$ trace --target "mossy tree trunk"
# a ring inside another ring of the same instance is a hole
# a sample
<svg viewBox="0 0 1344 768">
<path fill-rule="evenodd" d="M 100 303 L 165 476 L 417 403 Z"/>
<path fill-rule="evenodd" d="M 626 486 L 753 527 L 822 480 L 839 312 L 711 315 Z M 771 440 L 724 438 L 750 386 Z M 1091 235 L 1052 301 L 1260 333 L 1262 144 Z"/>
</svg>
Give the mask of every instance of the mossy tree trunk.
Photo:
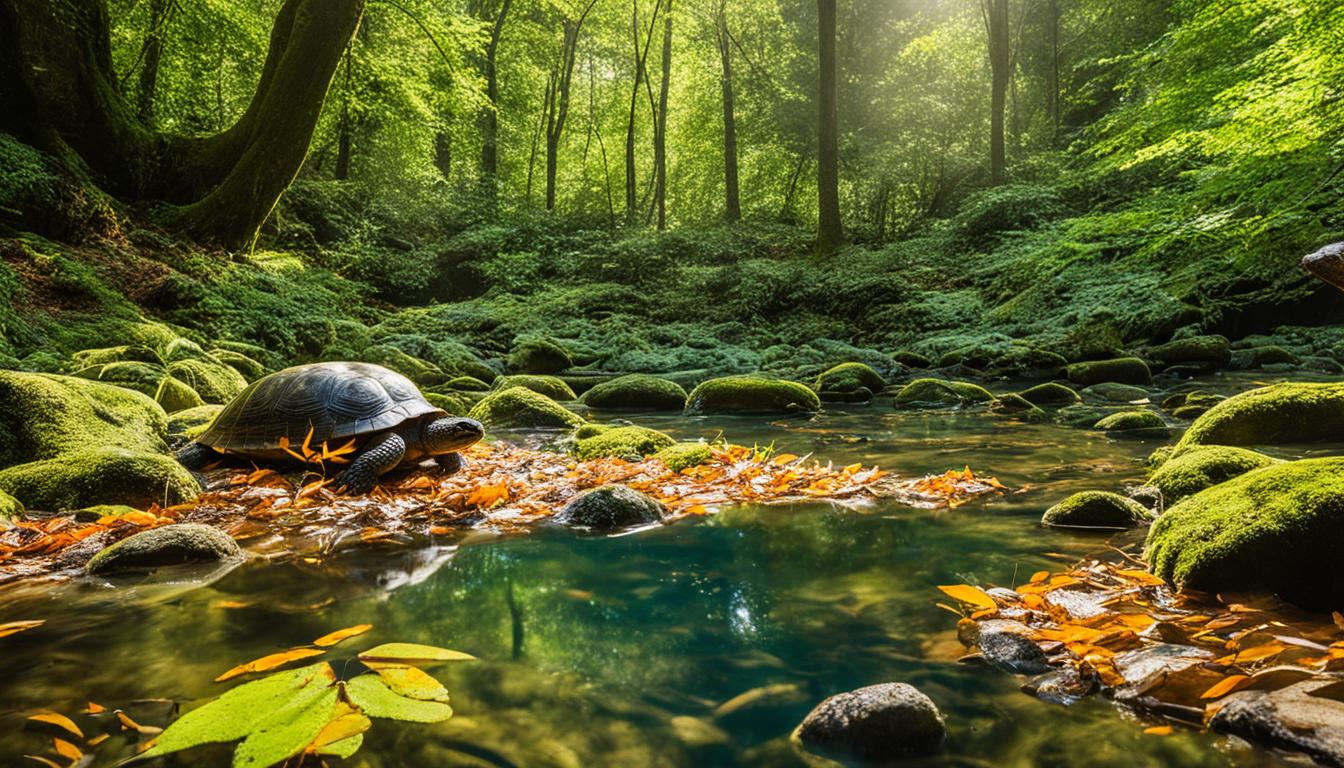
<svg viewBox="0 0 1344 768">
<path fill-rule="evenodd" d="M 365 0 L 286 0 L 277 14 L 257 89 L 246 111 L 230 128 L 209 137 L 186 137 L 156 132 L 148 127 L 122 93 L 112 67 L 108 10 L 105 0 L 0 0 L 0 126 L 56 156 L 108 193 L 128 200 L 166 202 L 164 220 L 190 236 L 234 248 L 247 245 L 302 165 L 333 74 L 361 18 Z"/>
</svg>

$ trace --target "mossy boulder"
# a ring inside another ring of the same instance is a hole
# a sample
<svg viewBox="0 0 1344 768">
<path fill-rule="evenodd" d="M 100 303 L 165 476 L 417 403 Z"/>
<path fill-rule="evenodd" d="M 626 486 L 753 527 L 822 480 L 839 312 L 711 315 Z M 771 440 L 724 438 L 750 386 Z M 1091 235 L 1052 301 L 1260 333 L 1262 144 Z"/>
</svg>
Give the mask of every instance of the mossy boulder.
<svg viewBox="0 0 1344 768">
<path fill-rule="evenodd" d="M 1030 388 L 1021 392 L 1020 396 L 1029 403 L 1038 406 L 1063 407 L 1076 404 L 1081 402 L 1081 396 L 1071 388 L 1055 382 L 1048 382 Z"/>
<path fill-rule="evenodd" d="M 458 376 L 451 379 L 443 386 L 454 390 L 472 392 L 486 392 L 491 389 L 491 385 L 484 380 L 471 376 Z"/>
<path fill-rule="evenodd" d="M 1239 351 L 1236 356 L 1238 368 L 1262 368 L 1267 366 L 1282 365 L 1299 365 L 1302 359 L 1296 354 L 1280 346 L 1268 345 Z"/>
<path fill-rule="evenodd" d="M 1218 368 L 1225 367 L 1231 362 L 1232 352 L 1229 340 L 1222 335 L 1203 335 L 1178 339 L 1150 348 L 1147 353 L 1148 357 L 1157 364 L 1163 366 L 1182 364 L 1194 364 L 1209 368 Z"/>
<path fill-rule="evenodd" d="M 1045 411 L 1035 405 L 1020 395 L 1009 393 L 996 398 L 990 405 L 991 412 L 1006 414 L 1019 418 L 1034 421 L 1045 419 Z"/>
<path fill-rule="evenodd" d="M 473 406 L 468 415 L 491 428 L 540 428 L 573 429 L 584 423 L 584 419 L 563 407 L 549 397 L 526 388 L 516 386 L 491 393 Z"/>
<path fill-rule="evenodd" d="M 1177 452 L 1182 453 L 1196 446 L 1211 445 L 1247 446 L 1338 441 L 1344 433 L 1344 383 L 1283 383 L 1244 392 L 1220 402 L 1194 421 L 1177 446 Z"/>
<path fill-rule="evenodd" d="M 208 525 L 185 523 L 164 526 L 140 532 L 107 547 L 93 556 L 86 565 L 86 572 L 92 575 L 100 575 L 149 570 L 161 567 L 183 564 L 242 560 L 243 554 L 238 544 L 227 534 Z"/>
<path fill-rule="evenodd" d="M 910 351 L 898 351 L 891 354 L 892 359 L 897 363 L 906 367 L 916 369 L 928 369 L 933 367 L 933 361 L 924 355 Z"/>
<path fill-rule="evenodd" d="M 152 398 L 168 413 L 196 407 L 206 402 L 189 384 L 171 377 L 161 365 L 132 361 L 124 361 L 92 366 L 78 370 L 73 374 L 78 377 L 110 384 L 139 392 Z"/>
<path fill-rule="evenodd" d="M 1206 488 L 1225 482 L 1248 472 L 1278 463 L 1276 459 L 1243 448 L 1224 446 L 1210 446 L 1195 449 L 1162 463 L 1149 480 L 1150 484 L 1161 489 L 1166 504 L 1173 504 Z"/>
<path fill-rule="evenodd" d="M 234 369 L 250 383 L 266 375 L 267 369 L 263 364 L 240 352 L 224 349 L 215 349 L 210 354 L 211 358 Z"/>
<path fill-rule="evenodd" d="M 174 338 L 162 347 L 161 358 L 168 363 L 184 360 L 212 360 L 203 348 L 195 342 L 184 338 Z"/>
<path fill-rule="evenodd" d="M 95 447 L 113 446 L 149 453 L 166 453 L 166 415 L 161 407 L 145 395 L 115 386 L 73 377 L 0 371 L 0 469 L 22 462 L 54 458 L 64 453 L 83 451 Z"/>
<path fill-rule="evenodd" d="M 358 362 L 365 362 L 380 365 L 401 374 L 420 386 L 434 386 L 445 382 L 450 378 L 440 367 L 430 362 L 411 355 L 393 346 L 385 344 L 379 344 L 368 347 L 356 355 Z"/>
<path fill-rule="evenodd" d="M 1169 436 L 1170 430 L 1166 423 L 1159 414 L 1145 409 L 1135 411 L 1126 411 L 1109 415 L 1096 422 L 1094 429 L 1105 431 L 1110 437 L 1133 439 L 1164 439 Z"/>
<path fill-rule="evenodd" d="M 174 459 L 165 455 L 112 447 L 92 447 L 87 449 L 63 453 L 58 457 L 17 465 L 0 471 L 0 489 L 19 499 L 28 507 L 51 511 L 73 510 L 96 504 L 124 504 L 143 508 L 155 503 L 171 505 L 195 498 L 200 489 L 194 477 Z"/>
<path fill-rule="evenodd" d="M 224 407 L 220 405 L 210 404 L 172 413 L 167 419 L 167 433 L 169 437 L 193 439 L 205 430 Z"/>
<path fill-rule="evenodd" d="M 555 517 L 556 522 L 603 532 L 660 522 L 668 513 L 666 507 L 650 496 L 622 485 L 607 485 L 584 492 L 571 500 Z"/>
<path fill-rule="evenodd" d="M 492 386 L 493 390 L 501 390 L 516 387 L 522 387 L 538 393 L 557 401 L 575 401 L 577 397 L 572 388 L 558 377 L 546 375 L 508 375 L 497 378 Z"/>
<path fill-rule="evenodd" d="M 711 460 L 713 456 L 711 448 L 707 444 L 696 442 L 680 442 L 654 453 L 653 458 L 660 460 L 672 472 L 679 473 L 685 469 L 703 464 Z"/>
<path fill-rule="evenodd" d="M 675 382 L 645 374 L 629 374 L 597 384 L 583 394 L 581 401 L 592 408 L 622 410 L 680 411 L 686 406 L 687 392 L 683 387 Z"/>
<path fill-rule="evenodd" d="M 1046 350 L 1018 346 L 994 359 L 985 369 L 987 376 L 1033 379 L 1053 378 L 1061 374 L 1069 363 L 1063 356 Z"/>
<path fill-rule="evenodd" d="M 573 361 L 568 351 L 553 341 L 543 339 L 523 340 L 510 353 L 507 360 L 507 368 L 510 373 L 523 374 L 553 374 L 562 372 L 573 366 Z"/>
<path fill-rule="evenodd" d="M 821 401 L 811 389 L 795 382 L 751 376 L 734 376 L 715 379 L 703 382 L 694 388 L 688 398 L 685 410 L 686 414 L 741 413 L 811 413 L 821 410 Z"/>
<path fill-rule="evenodd" d="M 1199 492 L 1170 508 L 1149 530 L 1145 555 L 1155 574 L 1179 586 L 1209 592 L 1240 591 L 1268 591 L 1310 610 L 1329 610 L 1344 607 L 1344 568 L 1339 567 L 1339 553 L 1344 550 L 1344 458 L 1333 457 L 1279 463 L 1257 469 Z"/>
<path fill-rule="evenodd" d="M 1055 422 L 1068 427 L 1078 429 L 1090 429 L 1102 418 L 1108 414 L 1106 410 L 1088 405 L 1077 404 L 1060 408 L 1055 414 Z"/>
<path fill-rule="evenodd" d="M 0 529 L 7 527 L 10 522 L 21 518 L 25 511 L 24 505 L 17 499 L 4 491 L 0 491 Z"/>
<path fill-rule="evenodd" d="M 813 386 L 822 400 L 835 399 L 848 401 L 856 394 L 866 394 L 870 399 L 873 393 L 882 391 L 886 383 L 880 374 L 870 366 L 863 363 L 847 362 L 833 367 L 820 374 Z"/>
<path fill-rule="evenodd" d="M 1084 491 L 1070 496 L 1047 510 L 1042 517 L 1042 524 L 1049 526 L 1084 527 L 1114 529 L 1132 528 L 1150 521 L 1153 517 L 1152 512 L 1134 500 L 1115 493 L 1100 491 Z"/>
<path fill-rule="evenodd" d="M 458 416 L 465 416 L 470 410 L 473 405 L 462 396 L 432 392 L 421 392 L 428 402 L 450 414 Z"/>
<path fill-rule="evenodd" d="M 170 377 L 182 382 L 198 393 L 204 402 L 210 404 L 226 404 L 244 390 L 248 384 L 247 379 L 235 369 L 216 361 L 191 358 L 179 360 L 169 364 L 167 371 Z"/>
<path fill-rule="evenodd" d="M 971 383 L 928 378 L 922 378 L 913 381 L 903 387 L 895 396 L 896 407 L 943 407 L 969 405 L 992 402 L 995 398 L 987 389 Z"/>
<path fill-rule="evenodd" d="M 1150 398 L 1148 391 L 1140 387 L 1124 384 L 1109 382 L 1104 382 L 1083 388 L 1079 394 L 1086 401 L 1112 403 L 1130 403 L 1146 401 Z"/>
<path fill-rule="evenodd" d="M 583 460 L 605 457 L 611 457 L 637 461 L 675 444 L 675 440 L 665 433 L 639 426 L 609 427 L 577 440 L 574 455 Z"/>
<path fill-rule="evenodd" d="M 1105 382 L 1140 385 L 1147 385 L 1152 383 L 1151 371 L 1144 361 L 1133 357 L 1124 357 L 1107 360 L 1082 362 L 1069 365 L 1066 369 L 1066 376 L 1072 382 L 1082 387 Z"/>
<path fill-rule="evenodd" d="M 84 350 L 74 353 L 72 359 L 76 369 L 104 365 L 117 362 L 141 362 L 156 365 L 162 364 L 158 352 L 147 346 L 135 344 Z"/>
</svg>

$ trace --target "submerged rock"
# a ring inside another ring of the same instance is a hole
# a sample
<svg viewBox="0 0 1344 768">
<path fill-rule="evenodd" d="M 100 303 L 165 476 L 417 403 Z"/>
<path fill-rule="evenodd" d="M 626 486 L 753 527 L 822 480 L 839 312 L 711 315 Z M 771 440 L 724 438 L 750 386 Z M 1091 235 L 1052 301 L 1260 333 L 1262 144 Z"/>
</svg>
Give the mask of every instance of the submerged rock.
<svg viewBox="0 0 1344 768">
<path fill-rule="evenodd" d="M 687 392 L 682 386 L 672 381 L 645 374 L 630 374 L 597 384 L 582 395 L 581 401 L 590 407 L 598 409 L 641 410 L 660 411 L 682 411 L 686 406 Z"/>
<path fill-rule="evenodd" d="M 584 419 L 545 396 L 523 387 L 514 387 L 492 392 L 470 409 L 468 416 L 492 428 L 576 428 L 584 423 Z"/>
<path fill-rule="evenodd" d="M 990 411 L 998 413 L 1009 414 L 1021 419 L 1032 421 L 1044 420 L 1047 413 L 1020 395 L 1009 393 L 996 398 L 990 405 Z"/>
<path fill-rule="evenodd" d="M 1152 383 L 1151 371 L 1142 360 L 1132 357 L 1107 360 L 1083 362 L 1069 365 L 1066 369 L 1066 375 L 1071 382 L 1083 386 L 1107 382 L 1141 385 L 1147 385 Z"/>
<path fill-rule="evenodd" d="M 1035 642 L 1025 635 L 1020 624 L 1015 628 L 1007 627 L 982 627 L 976 636 L 976 646 L 984 659 L 993 666 L 1010 674 L 1037 675 L 1047 672 L 1051 669 L 1045 654 Z"/>
<path fill-rule="evenodd" d="M 1337 681 L 1312 680 L 1298 683 L 1276 691 L 1243 691 L 1234 693 L 1224 698 L 1209 723 L 1211 730 L 1237 736 L 1261 745 L 1305 754 L 1320 765 L 1344 766 L 1344 703 L 1335 698 L 1312 695 L 1324 687 L 1338 685 Z"/>
<path fill-rule="evenodd" d="M 207 525 L 184 523 L 164 526 L 137 533 L 102 550 L 92 557 L 86 565 L 86 572 L 90 574 L 109 574 L 128 571 L 138 571 L 179 564 L 241 559 L 243 555 L 237 543 L 225 533 Z"/>
<path fill-rule="evenodd" d="M 1165 343 L 1148 349 L 1148 357 L 1162 366 L 1181 364 L 1193 364 L 1210 369 L 1226 367 L 1232 359 L 1232 352 L 1229 340 L 1221 335 L 1190 336 Z"/>
<path fill-rule="evenodd" d="M 1083 388 L 1080 393 L 1084 400 L 1096 402 L 1115 403 L 1131 403 L 1147 401 L 1149 397 L 1147 390 L 1132 385 L 1104 382 Z"/>
<path fill-rule="evenodd" d="M 904 386 L 895 396 L 896 407 L 934 407 L 957 406 L 992 402 L 995 398 L 987 389 L 971 383 L 928 378 L 915 380 Z"/>
<path fill-rule="evenodd" d="M 1165 439 L 1169 434 L 1169 428 L 1161 416 L 1152 411 L 1144 410 L 1140 411 L 1127 411 L 1110 415 L 1103 418 L 1094 425 L 1094 429 L 1104 431 L 1111 437 L 1130 439 Z"/>
<path fill-rule="evenodd" d="M 903 683 L 883 683 L 828 697 L 811 711 L 793 733 L 793 740 L 803 749 L 870 762 L 881 762 L 935 754 L 941 749 L 946 733 L 945 721 L 934 702 L 913 686 Z"/>
<path fill-rule="evenodd" d="M 562 524 L 581 527 L 603 532 L 660 522 L 667 514 L 667 508 L 648 495 L 622 485 L 608 485 L 587 491 L 573 498 L 555 517 L 555 521 Z"/>
<path fill-rule="evenodd" d="M 1053 382 L 1047 382 L 1030 388 L 1019 393 L 1022 398 L 1037 406 L 1063 407 L 1076 404 L 1081 402 L 1081 397 L 1076 391 L 1069 387 Z"/>
<path fill-rule="evenodd" d="M 1177 454 L 1201 445 L 1247 446 L 1336 441 L 1344 434 L 1344 384 L 1283 383 L 1244 392 L 1220 402 L 1194 421 L 1177 446 Z"/>
<path fill-rule="evenodd" d="M 665 433 L 639 426 L 598 428 L 593 434 L 578 438 L 575 449 L 575 455 L 582 460 L 604 457 L 613 457 L 636 461 L 674 445 L 676 441 Z"/>
<path fill-rule="evenodd" d="M 1339 553 L 1344 550 L 1344 458 L 1332 457 L 1271 464 L 1199 492 L 1172 506 L 1148 531 L 1145 557 L 1155 574 L 1182 587 L 1212 592 L 1244 590 L 1273 592 L 1307 609 L 1336 609 L 1344 604 L 1344 569 L 1338 566 Z"/>
<path fill-rule="evenodd" d="M 875 393 L 882 391 L 885 387 L 885 380 L 871 367 L 863 363 L 851 362 L 838 365 L 820 374 L 813 386 L 821 400 L 828 402 L 864 402 L 871 400 Z"/>
<path fill-rule="evenodd" d="M 1099 491 L 1085 491 L 1071 495 L 1046 511 L 1042 518 L 1042 525 L 1053 526 L 1086 527 L 1116 529 L 1131 528 L 1145 523 L 1152 519 L 1153 513 L 1138 502 L 1115 493 Z"/>
<path fill-rule="evenodd" d="M 574 365 L 569 351 L 552 341 L 543 339 L 534 339 L 520 342 L 510 354 L 507 361 L 507 368 L 510 373 L 527 374 L 550 374 L 561 373 Z"/>
<path fill-rule="evenodd" d="M 691 392 L 686 405 L 686 414 L 739 413 L 811 413 L 821 410 L 820 398 L 810 388 L 795 382 L 748 376 L 736 376 L 709 380 L 700 384 Z"/>
<path fill-rule="evenodd" d="M 1194 449 L 1164 462 L 1153 474 L 1149 482 L 1160 489 L 1167 503 L 1171 504 L 1205 489 L 1232 479 L 1253 470 L 1279 463 L 1276 459 L 1247 449 L 1225 446 L 1208 446 Z"/>
<path fill-rule="evenodd" d="M 517 387 L 522 387 L 557 401 L 573 401 L 578 399 L 572 388 L 565 382 L 558 377 L 546 375 L 509 375 L 498 377 L 492 385 L 492 389 L 496 391 Z"/>
<path fill-rule="evenodd" d="M 1029 347 L 1015 347 L 994 359 L 985 369 L 987 376 L 1033 379 L 1053 378 L 1061 374 L 1067 366 L 1067 360 L 1062 356 L 1053 352 Z"/>
</svg>

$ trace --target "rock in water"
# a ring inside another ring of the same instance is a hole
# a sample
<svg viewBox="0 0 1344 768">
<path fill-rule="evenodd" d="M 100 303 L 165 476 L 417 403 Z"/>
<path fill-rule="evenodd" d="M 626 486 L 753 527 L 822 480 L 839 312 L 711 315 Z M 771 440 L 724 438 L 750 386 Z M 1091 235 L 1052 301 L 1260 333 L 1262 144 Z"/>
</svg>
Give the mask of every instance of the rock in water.
<svg viewBox="0 0 1344 768">
<path fill-rule="evenodd" d="M 572 499 L 555 517 L 556 521 L 568 525 L 588 528 L 597 531 L 612 531 L 624 528 L 660 522 L 667 513 L 666 507 L 648 495 L 620 485 L 608 485 L 585 492 Z"/>
<path fill-rule="evenodd" d="M 108 574 L 127 571 L 144 570 L 178 564 L 222 561 L 242 558 L 242 552 L 237 543 L 224 532 L 206 525 L 186 523 L 164 526 L 137 533 L 98 552 L 87 564 L 86 571 L 90 574 Z"/>
<path fill-rule="evenodd" d="M 1096 491 L 1084 491 L 1072 495 L 1045 511 L 1041 521 L 1043 525 L 1121 529 L 1134 527 L 1148 522 L 1153 516 L 1149 510 L 1134 500 L 1110 492 Z"/>
<path fill-rule="evenodd" d="M 805 749 L 850 757 L 863 761 L 879 762 L 934 754 L 941 748 L 946 734 L 944 719 L 933 701 L 913 686 L 903 683 L 887 683 L 866 687 L 829 697 L 812 710 L 794 732 L 794 741 Z"/>
<path fill-rule="evenodd" d="M 1327 686 L 1338 686 L 1338 682 L 1314 680 L 1299 683 L 1277 691 L 1243 691 L 1228 696 L 1210 722 L 1210 727 L 1215 731 L 1232 734 L 1260 744 L 1306 754 L 1319 764 L 1344 767 L 1344 702 L 1312 694 Z"/>
<path fill-rule="evenodd" d="M 993 666 L 1010 674 L 1037 675 L 1049 672 L 1051 668 L 1045 655 L 1038 645 L 1019 630 L 1003 629 L 990 630 L 983 628 L 978 635 L 976 644 L 984 659 Z"/>
</svg>

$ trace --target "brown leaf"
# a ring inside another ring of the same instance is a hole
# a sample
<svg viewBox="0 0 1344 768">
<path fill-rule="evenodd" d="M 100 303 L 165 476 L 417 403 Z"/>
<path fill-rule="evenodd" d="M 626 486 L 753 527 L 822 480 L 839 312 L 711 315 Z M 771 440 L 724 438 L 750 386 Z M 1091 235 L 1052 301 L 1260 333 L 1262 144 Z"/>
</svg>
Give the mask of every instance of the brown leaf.
<svg viewBox="0 0 1344 768">
<path fill-rule="evenodd" d="M 43 712 L 28 717 L 28 720 L 50 724 L 62 729 L 78 738 L 83 739 L 84 735 L 82 731 L 72 720 L 65 716 L 54 712 Z"/>
</svg>

